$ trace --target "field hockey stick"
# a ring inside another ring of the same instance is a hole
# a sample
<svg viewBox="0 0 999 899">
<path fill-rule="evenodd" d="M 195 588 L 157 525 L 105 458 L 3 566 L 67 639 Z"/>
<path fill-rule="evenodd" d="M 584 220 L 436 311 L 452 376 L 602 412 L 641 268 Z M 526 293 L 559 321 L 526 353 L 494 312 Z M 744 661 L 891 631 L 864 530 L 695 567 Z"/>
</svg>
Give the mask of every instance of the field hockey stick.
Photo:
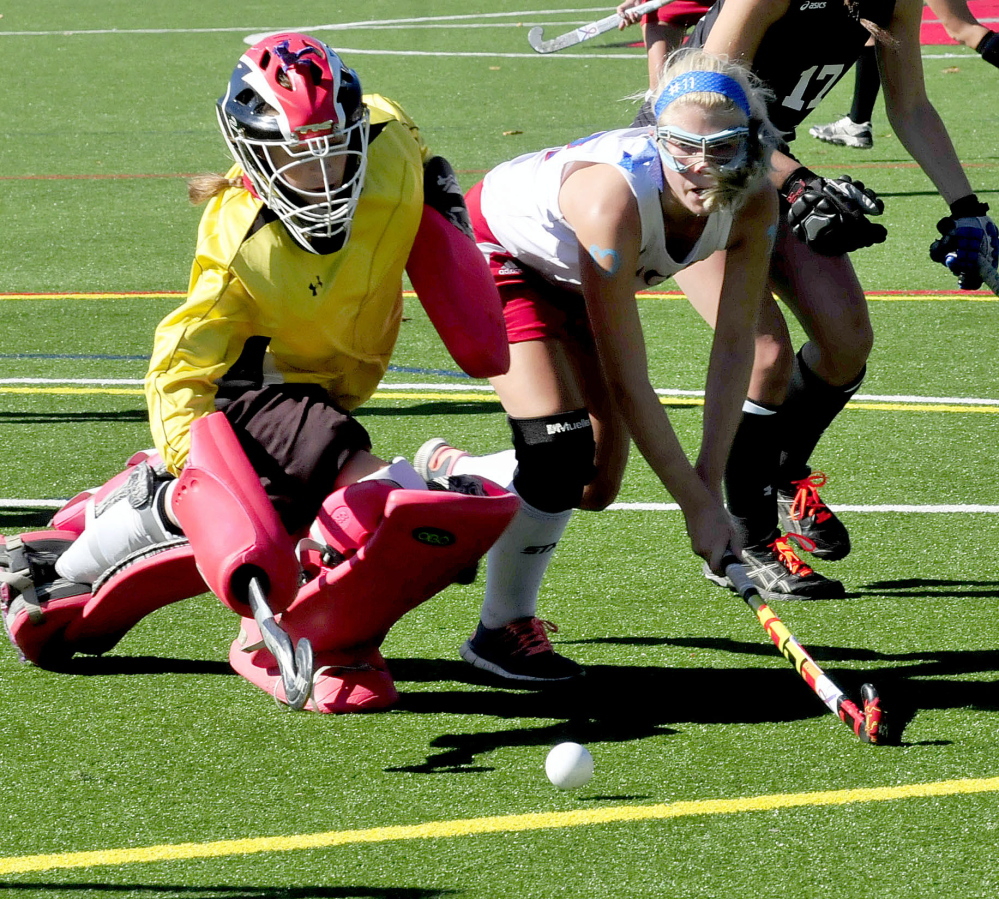
<svg viewBox="0 0 999 899">
<path fill-rule="evenodd" d="M 312 691 L 314 663 L 311 644 L 307 638 L 299 639 L 297 646 L 293 646 L 291 639 L 276 621 L 267 601 L 262 581 L 256 577 L 251 577 L 248 586 L 248 601 L 260 630 L 264 644 L 274 657 L 278 665 L 287 704 L 294 710 L 303 709 Z"/>
<path fill-rule="evenodd" d="M 722 561 L 722 567 L 736 591 L 751 608 L 778 650 L 794 667 L 802 678 L 830 710 L 854 731 L 864 742 L 875 744 L 879 742 L 882 713 L 878 693 L 871 683 L 861 687 L 862 709 L 846 695 L 821 668 L 764 601 L 758 589 L 749 578 L 743 566 L 731 552 Z"/>
<path fill-rule="evenodd" d="M 985 286 L 989 288 L 993 293 L 999 296 L 999 272 L 996 268 L 992 266 L 988 259 L 981 256 L 979 258 L 979 273 Z"/>
<path fill-rule="evenodd" d="M 528 40 L 531 46 L 536 52 L 544 54 L 555 52 L 577 44 L 617 27 L 624 18 L 616 13 L 585 25 L 547 41 L 543 40 L 543 25 L 531 28 L 528 34 Z M 673 0 L 650 0 L 633 8 L 627 12 L 636 15 L 642 15 L 655 11 Z"/>
</svg>

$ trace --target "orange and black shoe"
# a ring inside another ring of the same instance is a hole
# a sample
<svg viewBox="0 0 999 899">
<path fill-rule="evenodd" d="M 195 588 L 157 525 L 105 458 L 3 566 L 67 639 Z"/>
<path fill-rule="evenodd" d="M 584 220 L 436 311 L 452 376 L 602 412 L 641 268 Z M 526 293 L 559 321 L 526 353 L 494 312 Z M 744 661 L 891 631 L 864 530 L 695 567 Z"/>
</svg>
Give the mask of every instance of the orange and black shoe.
<svg viewBox="0 0 999 899">
<path fill-rule="evenodd" d="M 837 561 L 844 558 L 850 551 L 851 545 L 849 533 L 841 521 L 820 498 L 817 490 L 827 483 L 826 475 L 817 471 L 810 473 L 807 477 L 778 487 L 777 503 L 780 523 L 785 532 L 807 538 L 814 548 L 803 547 L 814 556 L 825 561 Z"/>
<path fill-rule="evenodd" d="M 796 534 L 781 535 L 779 531 L 775 531 L 766 542 L 743 548 L 742 555 L 747 574 L 757 587 L 766 601 L 774 599 L 793 600 L 820 600 L 845 598 L 844 586 L 840 581 L 827 578 L 815 571 L 799 558 L 790 542 L 791 538 L 805 546 L 811 541 Z M 704 570 L 705 577 L 718 585 L 734 589 L 728 578 L 714 574 L 705 563 Z"/>
</svg>

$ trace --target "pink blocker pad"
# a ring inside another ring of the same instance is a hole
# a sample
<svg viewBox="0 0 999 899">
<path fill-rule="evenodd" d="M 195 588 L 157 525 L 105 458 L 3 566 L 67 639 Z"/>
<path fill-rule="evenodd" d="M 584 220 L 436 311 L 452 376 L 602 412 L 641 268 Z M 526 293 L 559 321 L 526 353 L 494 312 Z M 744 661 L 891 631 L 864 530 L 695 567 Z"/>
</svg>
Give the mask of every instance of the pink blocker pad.
<svg viewBox="0 0 999 899">
<path fill-rule="evenodd" d="M 172 507 L 193 549 L 200 569 L 211 590 L 228 606 L 241 615 L 250 616 L 250 609 L 241 592 L 249 573 L 262 573 L 266 579 L 269 605 L 276 613 L 287 607 L 295 597 L 298 585 L 298 564 L 293 540 L 284 528 L 228 421 L 222 413 L 213 413 L 193 421 L 191 428 L 191 448 L 187 463 L 173 492 Z"/>
<path fill-rule="evenodd" d="M 384 518 L 364 545 L 350 558 L 331 569 L 323 568 L 318 576 L 302 587 L 296 600 L 281 617 L 282 625 L 295 640 L 307 636 L 315 650 L 348 650 L 380 644 L 393 624 L 407 612 L 445 588 L 489 549 L 518 510 L 519 498 L 486 481 L 488 496 L 481 497 L 445 492 L 398 489 L 392 491 L 385 505 Z"/>
<path fill-rule="evenodd" d="M 472 377 L 487 378 L 506 373 L 511 363 L 501 300 L 488 266 L 475 243 L 431 206 L 425 205 L 419 229 L 406 266 L 406 270 L 422 305 L 449 352 L 461 368 Z"/>
<path fill-rule="evenodd" d="M 376 647 L 369 647 L 357 652 L 342 652 L 328 651 L 315 654 L 315 671 L 312 694 L 304 709 L 328 713 L 370 712 L 384 710 L 397 702 L 398 694 L 384 659 Z M 252 646 L 261 641 L 259 628 L 253 619 L 243 618 L 241 636 L 232 643 L 229 655 L 230 664 L 237 673 L 281 702 L 286 702 L 281 676 L 273 655 L 263 647 L 246 652 L 243 646 Z"/>
</svg>

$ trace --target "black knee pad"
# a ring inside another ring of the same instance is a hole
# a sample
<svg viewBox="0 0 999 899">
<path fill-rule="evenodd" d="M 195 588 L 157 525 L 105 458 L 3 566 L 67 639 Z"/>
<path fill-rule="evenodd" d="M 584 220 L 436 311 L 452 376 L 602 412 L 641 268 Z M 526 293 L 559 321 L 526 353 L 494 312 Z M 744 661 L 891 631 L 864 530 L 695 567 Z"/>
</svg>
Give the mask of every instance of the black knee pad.
<svg viewBox="0 0 999 899">
<path fill-rule="evenodd" d="M 596 471 L 594 463 L 595 445 L 591 423 L 587 411 L 583 409 L 539 418 L 525 419 L 509 418 L 518 466 L 513 482 L 518 493 L 527 503 L 544 512 L 556 513 L 577 507 L 581 501 L 584 487 L 594 478 Z"/>
</svg>

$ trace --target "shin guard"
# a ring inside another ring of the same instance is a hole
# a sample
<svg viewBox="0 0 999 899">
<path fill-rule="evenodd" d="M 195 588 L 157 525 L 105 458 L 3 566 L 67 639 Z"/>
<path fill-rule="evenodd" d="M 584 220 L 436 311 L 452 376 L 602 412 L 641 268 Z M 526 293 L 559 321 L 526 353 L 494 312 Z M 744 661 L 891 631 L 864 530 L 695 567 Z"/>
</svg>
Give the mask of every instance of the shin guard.
<svg viewBox="0 0 999 899">
<path fill-rule="evenodd" d="M 282 626 L 293 640 L 307 638 L 313 645 L 318 673 L 310 707 L 325 713 L 383 709 L 394 703 L 397 691 L 377 649 L 392 626 L 406 613 L 442 590 L 474 564 L 500 535 L 519 508 L 519 498 L 484 480 L 482 497 L 446 492 L 400 489 L 376 480 L 352 485 L 335 492 L 325 502 L 313 533 L 318 533 L 326 545 L 324 555 L 312 550 L 305 568 L 312 577 L 299 591 L 297 598 L 280 617 Z M 244 617 L 241 635 L 232 645 L 229 663 L 244 677 L 281 700 L 280 679 L 272 655 L 258 645 L 256 623 Z"/>
<path fill-rule="evenodd" d="M 222 602 L 244 617 L 251 616 L 247 598 L 247 586 L 251 576 L 264 579 L 269 604 L 275 613 L 282 611 L 294 600 L 298 586 L 299 570 L 294 543 L 267 497 L 228 420 L 222 413 L 213 413 L 194 421 L 191 427 L 191 446 L 188 461 L 173 493 L 172 508 L 192 548 L 205 581 Z"/>
<path fill-rule="evenodd" d="M 207 591 L 197 569 L 189 545 L 183 538 L 148 547 L 119 562 L 92 586 L 73 583 L 57 576 L 54 563 L 77 537 L 72 531 L 33 532 L 0 540 L 0 606 L 7 631 L 24 660 L 45 668 L 61 667 L 76 653 L 101 654 L 113 648 L 137 622 L 160 607 Z"/>
</svg>

